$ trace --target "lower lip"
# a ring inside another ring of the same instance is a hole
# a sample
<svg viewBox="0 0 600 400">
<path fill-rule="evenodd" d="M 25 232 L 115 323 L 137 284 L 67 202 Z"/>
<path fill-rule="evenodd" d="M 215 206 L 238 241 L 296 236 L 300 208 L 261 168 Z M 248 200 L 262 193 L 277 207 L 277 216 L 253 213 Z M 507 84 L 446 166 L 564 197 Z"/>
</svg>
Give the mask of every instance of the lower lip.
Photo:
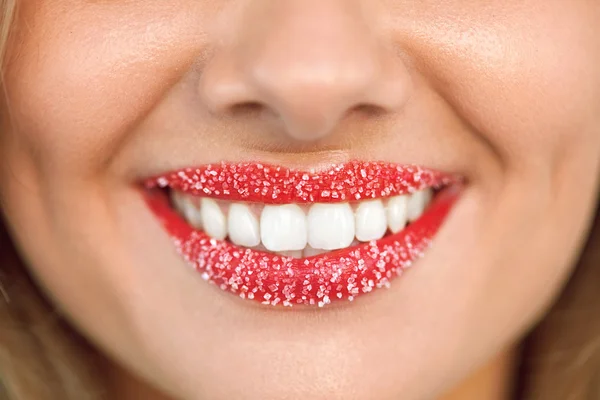
<svg viewBox="0 0 600 400">
<path fill-rule="evenodd" d="M 193 229 L 172 209 L 166 196 L 160 191 L 148 191 L 147 200 L 152 210 L 162 222 L 183 258 L 199 272 L 204 279 L 242 298 L 257 301 L 263 304 L 277 306 L 309 305 L 322 307 L 336 301 L 351 301 L 376 289 L 390 286 L 390 282 L 421 257 L 430 246 L 433 238 L 460 196 L 460 186 L 453 185 L 441 191 L 422 216 L 397 234 L 389 235 L 381 239 L 349 248 L 326 253 L 308 258 L 298 259 L 236 246 L 226 241 L 213 239 L 204 233 Z"/>
</svg>

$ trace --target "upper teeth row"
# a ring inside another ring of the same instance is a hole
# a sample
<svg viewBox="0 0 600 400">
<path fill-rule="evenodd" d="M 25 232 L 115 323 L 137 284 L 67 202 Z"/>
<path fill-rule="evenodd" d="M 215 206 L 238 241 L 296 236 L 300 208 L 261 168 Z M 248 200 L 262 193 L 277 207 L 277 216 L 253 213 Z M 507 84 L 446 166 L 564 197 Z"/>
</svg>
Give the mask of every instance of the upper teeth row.
<svg viewBox="0 0 600 400">
<path fill-rule="evenodd" d="M 367 200 L 352 205 L 348 203 L 319 203 L 304 207 L 294 204 L 260 206 L 253 203 L 221 203 L 209 198 L 200 198 L 173 191 L 171 197 L 174 206 L 193 227 L 200 229 L 213 238 L 221 240 L 227 238 L 236 245 L 248 247 L 257 247 L 261 245 L 266 249 L 273 252 L 286 252 L 301 251 L 307 248 L 327 250 L 334 250 L 348 247 L 356 240 L 365 242 L 382 238 L 388 229 L 393 233 L 397 233 L 404 228 L 406 224 L 419 218 L 431 200 L 432 194 L 431 188 L 408 195 L 402 195 L 389 198 L 386 205 L 382 200 Z"/>
</svg>

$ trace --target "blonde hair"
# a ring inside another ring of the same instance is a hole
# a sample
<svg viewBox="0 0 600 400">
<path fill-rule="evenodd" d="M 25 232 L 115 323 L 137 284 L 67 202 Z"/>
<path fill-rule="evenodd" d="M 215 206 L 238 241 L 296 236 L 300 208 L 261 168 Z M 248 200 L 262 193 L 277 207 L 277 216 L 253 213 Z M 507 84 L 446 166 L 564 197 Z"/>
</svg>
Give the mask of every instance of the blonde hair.
<svg viewBox="0 0 600 400">
<path fill-rule="evenodd" d="M 29 277 L 10 240 L 0 219 L 0 400 L 89 400 L 102 398 L 98 376 L 93 364 L 94 353 L 84 340 L 72 330 L 50 305 Z M 0 0 L 0 64 L 5 67 L 7 49 L 10 45 L 10 36 L 14 21 L 17 16 L 17 0 Z"/>
<path fill-rule="evenodd" d="M 11 30 L 13 19 L 15 15 L 16 11 L 16 0 L 0 0 L 0 64 L 3 64 L 5 53 L 6 55 L 6 47 L 8 43 L 8 38 Z"/>
<path fill-rule="evenodd" d="M 600 399 L 600 207 L 597 212 L 592 231 L 575 271 L 556 303 L 524 341 L 521 370 L 519 372 L 521 398 L 534 400 L 545 399 L 565 400 Z"/>
<path fill-rule="evenodd" d="M 27 273 L 0 220 L 0 400 L 89 400 L 107 397 L 97 355 L 89 344 L 72 329 L 43 296 Z M 557 303 L 525 341 L 516 396 L 521 399 L 555 399 L 559 400 L 600 398 L 600 219 L 597 216 L 594 230 L 576 272 Z M 17 10 L 17 0 L 0 0 L 0 64 L 4 65 L 4 60 Z"/>
</svg>

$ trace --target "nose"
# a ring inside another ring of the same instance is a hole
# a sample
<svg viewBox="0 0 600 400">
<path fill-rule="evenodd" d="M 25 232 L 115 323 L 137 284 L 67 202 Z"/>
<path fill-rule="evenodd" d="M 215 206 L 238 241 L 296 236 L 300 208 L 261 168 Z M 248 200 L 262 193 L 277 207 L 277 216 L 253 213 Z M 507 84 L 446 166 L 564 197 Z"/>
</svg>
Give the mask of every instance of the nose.
<svg viewBox="0 0 600 400">
<path fill-rule="evenodd" d="M 252 2 L 241 12 L 235 34 L 231 44 L 219 49 L 205 67 L 200 84 L 201 94 L 210 111 L 219 114 L 232 113 L 251 106 L 276 117 L 284 126 L 283 132 L 296 140 L 313 141 L 324 137 L 332 132 L 344 117 L 356 110 L 372 110 L 386 113 L 400 110 L 410 94 L 410 78 L 405 66 L 381 31 L 376 16 L 365 14 L 356 0 L 268 0 Z"/>
</svg>

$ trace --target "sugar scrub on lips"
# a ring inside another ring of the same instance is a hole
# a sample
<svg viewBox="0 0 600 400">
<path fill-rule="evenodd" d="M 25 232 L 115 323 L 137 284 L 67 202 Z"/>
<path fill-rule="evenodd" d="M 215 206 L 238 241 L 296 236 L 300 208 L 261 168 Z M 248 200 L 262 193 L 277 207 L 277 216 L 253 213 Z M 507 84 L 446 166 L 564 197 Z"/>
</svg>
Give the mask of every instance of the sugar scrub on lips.
<svg viewBox="0 0 600 400">
<path fill-rule="evenodd" d="M 322 171 L 303 171 L 259 163 L 220 163 L 175 171 L 147 180 L 149 204 L 164 225 L 183 258 L 201 273 L 202 278 L 239 297 L 273 305 L 308 305 L 323 306 L 337 300 L 352 300 L 377 288 L 388 287 L 391 281 L 423 254 L 459 196 L 460 178 L 414 165 L 406 166 L 381 162 L 355 162 L 336 165 Z"/>
</svg>

